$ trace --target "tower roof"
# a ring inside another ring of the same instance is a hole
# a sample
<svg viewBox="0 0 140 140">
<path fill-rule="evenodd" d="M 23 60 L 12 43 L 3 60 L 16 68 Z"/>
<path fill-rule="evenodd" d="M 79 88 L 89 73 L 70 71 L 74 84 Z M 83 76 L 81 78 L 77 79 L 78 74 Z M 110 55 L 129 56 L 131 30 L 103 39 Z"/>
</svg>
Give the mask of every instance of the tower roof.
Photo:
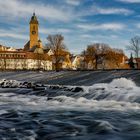
<svg viewBox="0 0 140 140">
<path fill-rule="evenodd" d="M 39 38 L 38 42 L 42 42 Z"/>
<path fill-rule="evenodd" d="M 31 23 L 35 24 L 39 24 L 37 18 L 35 14 L 35 13 L 34 11 L 32 18 L 31 16 L 30 24 L 33 24 Z"/>
</svg>

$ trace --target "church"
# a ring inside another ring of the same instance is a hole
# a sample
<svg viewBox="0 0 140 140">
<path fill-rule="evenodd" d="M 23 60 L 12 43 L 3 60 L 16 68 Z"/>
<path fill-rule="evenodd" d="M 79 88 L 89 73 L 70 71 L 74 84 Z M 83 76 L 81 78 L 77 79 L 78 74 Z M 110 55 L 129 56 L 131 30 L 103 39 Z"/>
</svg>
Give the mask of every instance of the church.
<svg viewBox="0 0 140 140">
<path fill-rule="evenodd" d="M 0 69 L 3 70 L 54 70 L 53 53 L 51 50 L 47 50 L 43 47 L 42 42 L 39 37 L 39 23 L 37 17 L 35 13 L 33 13 L 29 23 L 29 41 L 25 44 L 23 49 L 10 49 L 10 47 L 7 47 L 0 45 Z M 59 63 L 59 64 L 60 69 L 63 69 L 70 68 L 71 64 L 71 62 L 69 58 L 69 53 L 67 52 L 63 52 L 62 58 Z"/>
<path fill-rule="evenodd" d="M 39 38 L 38 27 L 39 29 L 39 23 L 35 14 L 36 13 L 33 13 L 33 17 L 32 15 L 29 25 L 30 23 L 30 33 L 29 37 L 30 35 L 30 40 L 26 43 L 24 47 L 24 51 L 31 51 L 32 52 L 36 50 L 34 49 L 38 49 L 37 48 L 41 50 L 43 49 L 42 43 L 40 39 Z"/>
</svg>

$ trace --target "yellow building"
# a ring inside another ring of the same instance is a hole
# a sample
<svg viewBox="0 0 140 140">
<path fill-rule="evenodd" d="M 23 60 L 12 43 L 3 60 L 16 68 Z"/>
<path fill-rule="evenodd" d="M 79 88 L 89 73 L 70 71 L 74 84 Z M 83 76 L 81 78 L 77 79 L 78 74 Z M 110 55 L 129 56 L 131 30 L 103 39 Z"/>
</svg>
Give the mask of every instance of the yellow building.
<svg viewBox="0 0 140 140">
<path fill-rule="evenodd" d="M 4 46 L 0 45 L 0 69 L 3 70 L 26 70 L 35 70 L 39 69 L 44 70 L 54 70 L 55 68 L 55 56 L 52 50 L 51 49 L 47 50 L 43 47 L 42 42 L 39 38 L 39 23 L 36 15 L 34 12 L 29 23 L 29 41 L 25 44 L 23 49 L 18 49 L 12 50 L 14 49 L 9 49 L 9 47 L 2 47 Z M 70 69 L 71 67 L 70 54 L 69 52 L 65 50 L 63 52 L 62 49 L 60 53 L 59 51 L 59 61 L 58 63 L 59 69 Z"/>
<path fill-rule="evenodd" d="M 35 70 L 39 69 L 48 70 L 52 70 L 52 64 L 51 57 L 46 53 L 44 53 L 44 52 L 41 40 L 39 38 L 39 32 L 38 34 L 39 27 L 39 23 L 35 14 L 34 12 L 29 23 L 30 24 L 29 29 L 29 36 L 30 40 L 25 44 L 24 49 L 18 49 L 12 50 L 14 49 L 8 49 L 11 47 L 5 47 L 1 45 L 0 46 L 0 69 L 3 70 Z"/>
<path fill-rule="evenodd" d="M 42 48 L 43 48 L 41 40 L 39 38 L 39 31 L 38 33 L 39 29 L 39 23 L 37 18 L 34 12 L 33 15 L 31 18 L 30 23 L 29 21 L 30 26 L 29 35 L 30 36 L 30 40 L 25 44 L 24 49 L 26 51 L 34 51 L 37 47 Z"/>
</svg>

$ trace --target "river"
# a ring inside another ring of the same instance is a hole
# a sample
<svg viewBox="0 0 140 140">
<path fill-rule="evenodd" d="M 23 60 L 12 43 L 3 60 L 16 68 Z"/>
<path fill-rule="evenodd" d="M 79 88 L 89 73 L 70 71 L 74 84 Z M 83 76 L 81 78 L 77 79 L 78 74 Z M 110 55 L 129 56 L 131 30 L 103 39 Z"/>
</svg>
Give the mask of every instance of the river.
<svg viewBox="0 0 140 140">
<path fill-rule="evenodd" d="M 140 140 L 140 88 L 132 80 L 125 78 L 117 78 L 108 83 L 99 83 L 88 86 L 66 86 L 46 85 L 37 89 L 25 88 L 19 86 L 15 88 L 4 87 L 6 88 L 0 88 L 0 139 L 3 140 Z"/>
</svg>

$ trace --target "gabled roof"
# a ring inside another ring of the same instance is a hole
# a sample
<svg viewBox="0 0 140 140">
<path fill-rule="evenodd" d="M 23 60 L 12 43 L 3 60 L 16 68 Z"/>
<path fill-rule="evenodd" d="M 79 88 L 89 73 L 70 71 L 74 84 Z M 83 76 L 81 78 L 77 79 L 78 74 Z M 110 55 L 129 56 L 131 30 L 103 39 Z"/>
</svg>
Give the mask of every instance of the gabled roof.
<svg viewBox="0 0 140 140">
<path fill-rule="evenodd" d="M 29 51 L 30 47 L 30 41 L 28 41 L 24 46 L 24 51 Z"/>
<path fill-rule="evenodd" d="M 34 51 L 34 53 L 40 54 L 44 54 L 44 52 L 42 48 L 36 47 Z"/>
<path fill-rule="evenodd" d="M 46 50 L 44 47 L 44 51 L 47 53 L 52 49 L 47 48 Z"/>
</svg>

